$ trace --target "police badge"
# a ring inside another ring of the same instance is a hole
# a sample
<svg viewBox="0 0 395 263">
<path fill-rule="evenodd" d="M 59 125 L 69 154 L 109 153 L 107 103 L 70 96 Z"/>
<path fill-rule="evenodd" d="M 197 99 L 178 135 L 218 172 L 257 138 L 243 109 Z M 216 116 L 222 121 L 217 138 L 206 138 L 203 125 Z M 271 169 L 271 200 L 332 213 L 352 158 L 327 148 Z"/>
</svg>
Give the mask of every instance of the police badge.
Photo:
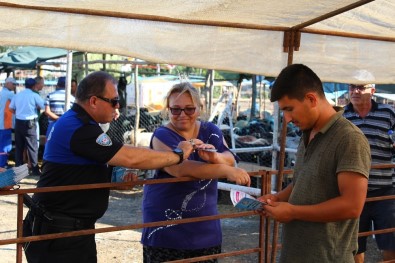
<svg viewBox="0 0 395 263">
<path fill-rule="evenodd" d="M 96 143 L 102 146 L 111 146 L 112 144 L 111 138 L 105 133 L 101 133 L 103 134 L 100 134 L 96 140 Z"/>
</svg>

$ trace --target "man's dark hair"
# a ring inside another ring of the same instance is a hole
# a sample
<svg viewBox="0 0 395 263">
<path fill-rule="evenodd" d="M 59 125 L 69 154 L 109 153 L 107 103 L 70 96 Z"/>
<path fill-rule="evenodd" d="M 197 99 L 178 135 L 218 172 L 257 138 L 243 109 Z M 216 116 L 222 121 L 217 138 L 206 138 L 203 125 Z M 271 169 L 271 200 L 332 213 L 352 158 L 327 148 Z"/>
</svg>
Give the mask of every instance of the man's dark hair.
<svg viewBox="0 0 395 263">
<path fill-rule="evenodd" d="M 41 76 L 37 76 L 34 78 L 36 82 L 37 83 L 43 80 L 44 78 Z"/>
<path fill-rule="evenodd" d="M 96 72 L 91 73 L 82 80 L 79 84 L 76 93 L 76 99 L 79 101 L 85 101 L 89 99 L 90 97 L 95 96 L 102 96 L 104 95 L 105 87 L 108 81 L 112 82 L 116 86 L 117 82 L 115 78 L 106 72 L 102 71 L 98 71 Z"/>
<path fill-rule="evenodd" d="M 27 78 L 26 80 L 25 78 L 25 88 L 32 89 L 36 83 L 35 79 L 31 78 Z"/>
<path fill-rule="evenodd" d="M 293 64 L 288 66 L 281 71 L 274 84 L 271 91 L 271 102 L 277 101 L 283 97 L 287 96 L 291 99 L 296 99 L 302 101 L 305 95 L 309 92 L 315 92 L 321 97 L 325 97 L 322 83 L 318 76 L 308 67 L 302 64 Z"/>
</svg>

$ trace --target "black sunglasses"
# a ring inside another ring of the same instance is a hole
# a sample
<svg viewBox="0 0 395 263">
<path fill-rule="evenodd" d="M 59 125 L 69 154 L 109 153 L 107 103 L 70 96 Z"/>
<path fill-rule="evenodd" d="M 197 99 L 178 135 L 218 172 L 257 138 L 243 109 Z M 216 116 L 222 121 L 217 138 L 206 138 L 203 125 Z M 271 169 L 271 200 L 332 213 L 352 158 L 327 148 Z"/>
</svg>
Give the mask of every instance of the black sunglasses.
<svg viewBox="0 0 395 263">
<path fill-rule="evenodd" d="M 176 115 L 181 115 L 182 110 L 187 115 L 193 115 L 195 113 L 196 107 L 187 107 L 183 109 L 181 108 L 173 108 L 169 107 L 171 114 Z"/>
<path fill-rule="evenodd" d="M 106 98 L 99 96 L 95 96 L 98 98 L 106 102 L 111 104 L 114 109 L 117 105 L 118 105 L 120 100 L 118 99 L 120 98 L 108 99 L 110 98 Z"/>
</svg>

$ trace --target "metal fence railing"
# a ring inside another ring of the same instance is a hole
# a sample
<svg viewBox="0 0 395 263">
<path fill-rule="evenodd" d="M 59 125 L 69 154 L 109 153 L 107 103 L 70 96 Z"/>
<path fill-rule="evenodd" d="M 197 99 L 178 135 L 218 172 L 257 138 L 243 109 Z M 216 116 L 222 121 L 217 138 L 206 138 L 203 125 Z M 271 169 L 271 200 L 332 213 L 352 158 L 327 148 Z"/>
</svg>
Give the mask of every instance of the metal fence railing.
<svg viewBox="0 0 395 263">
<path fill-rule="evenodd" d="M 39 193 L 61 191 L 71 191 L 87 189 L 112 188 L 123 186 L 127 186 L 132 187 L 136 185 L 166 183 L 174 183 L 195 180 L 190 178 L 169 178 L 171 179 L 139 180 L 134 182 L 122 183 L 110 183 L 81 185 L 65 186 L 40 188 L 20 189 L 9 191 L 0 191 L 0 195 L 17 195 L 17 235 L 15 238 L 4 239 L 0 240 L 0 245 L 16 244 L 16 262 L 18 263 L 22 262 L 23 257 L 22 252 L 23 243 L 30 242 L 83 235 L 87 235 L 99 233 L 137 229 L 155 226 L 165 226 L 169 224 L 169 221 L 164 221 L 148 223 L 139 223 L 130 225 L 111 227 L 107 227 L 95 229 L 83 230 L 61 233 L 40 235 L 36 236 L 24 237 L 22 235 L 24 209 L 28 209 L 23 204 L 23 195 L 31 193 Z M 253 211 L 247 211 L 243 212 L 239 212 L 194 218 L 190 218 L 177 220 L 173 220 L 170 224 L 179 224 L 203 221 L 227 218 L 234 218 L 248 216 L 260 216 Z M 259 253 L 259 258 L 264 258 L 263 246 L 258 247 L 256 247 L 223 253 L 209 256 L 212 258 L 221 258 L 247 254 L 252 253 Z M 181 261 L 183 262 L 196 262 L 207 257 L 204 257 L 191 259 Z M 263 171 L 250 173 L 253 176 L 265 175 L 267 172 Z M 260 260 L 259 262 L 264 262 Z"/>
<path fill-rule="evenodd" d="M 131 187 L 138 185 L 164 183 L 174 183 L 195 180 L 190 178 L 171 178 L 167 179 L 143 180 L 125 183 L 112 183 L 66 186 L 39 188 L 20 189 L 11 191 L 0 191 L 0 196 L 5 195 L 17 195 L 17 236 L 14 238 L 4 239 L 0 240 L 0 246 L 10 244 L 16 244 L 16 263 L 22 262 L 22 244 L 26 242 L 31 242 L 50 239 L 109 232 L 136 229 L 155 226 L 167 226 L 169 222 L 165 221 L 146 223 L 140 223 L 128 225 L 76 231 L 27 237 L 22 237 L 23 212 L 25 208 L 23 204 L 23 194 L 30 193 L 62 191 L 72 191 L 85 189 L 112 188 L 123 186 L 127 186 Z M 281 245 L 278 240 L 280 224 L 276 221 L 264 217 L 254 211 L 247 211 L 243 212 L 238 212 L 178 220 L 173 220 L 170 224 L 179 224 L 217 219 L 233 218 L 249 216 L 259 216 L 259 226 L 257 226 L 259 234 L 259 243 L 257 247 L 248 248 L 202 257 L 187 259 L 172 262 L 194 262 L 216 258 L 232 257 L 254 253 L 258 253 L 258 262 L 262 263 L 275 262 L 278 257 L 277 253 L 281 249 Z M 281 189 L 272 189 L 271 184 L 272 176 L 276 176 L 277 180 L 282 180 L 283 176 L 278 176 L 279 170 L 264 170 L 249 172 L 250 176 L 255 177 L 259 177 L 262 183 L 260 187 L 260 194 L 264 194 L 271 193 L 273 190 L 278 191 Z M 395 232 L 395 228 L 377 230 L 361 233 L 358 236 L 366 236 L 386 233 Z M 382 200 L 395 199 L 395 195 L 367 199 L 366 202 L 370 202 Z M 386 164 L 382 165 L 374 165 L 374 168 L 387 168 L 394 167 L 394 164 Z M 292 175 L 292 170 L 284 170 L 282 174 Z M 281 183 L 276 185 L 282 186 Z"/>
</svg>

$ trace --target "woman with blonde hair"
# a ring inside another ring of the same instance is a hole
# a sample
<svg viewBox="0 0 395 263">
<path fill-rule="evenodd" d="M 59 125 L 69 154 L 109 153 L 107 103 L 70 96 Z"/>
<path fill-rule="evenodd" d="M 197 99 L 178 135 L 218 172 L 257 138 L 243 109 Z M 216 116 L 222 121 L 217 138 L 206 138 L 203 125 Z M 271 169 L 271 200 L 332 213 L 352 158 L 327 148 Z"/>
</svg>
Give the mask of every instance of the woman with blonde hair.
<svg viewBox="0 0 395 263">
<path fill-rule="evenodd" d="M 217 207 L 217 178 L 224 178 L 242 185 L 250 185 L 250 178 L 247 172 L 235 167 L 235 157 L 228 148 L 219 128 L 212 123 L 198 120 L 200 113 L 200 99 L 198 91 L 189 83 L 185 82 L 173 86 L 166 97 L 165 108 L 169 115 L 169 123 L 160 127 L 155 131 L 151 140 L 150 147 L 156 150 L 167 150 L 172 149 L 181 141 L 186 140 L 194 145 L 195 150 L 186 161 L 164 169 L 156 170 L 154 178 L 193 177 L 195 181 L 144 185 L 143 218 L 144 223 L 214 215 L 218 214 Z M 183 224 L 171 224 L 159 227 L 151 227 L 143 229 L 142 238 L 144 262 L 148 263 L 174 260 L 216 254 L 221 252 L 222 235 L 219 219 L 199 222 Z M 216 259 L 204 262 L 217 262 Z"/>
</svg>

